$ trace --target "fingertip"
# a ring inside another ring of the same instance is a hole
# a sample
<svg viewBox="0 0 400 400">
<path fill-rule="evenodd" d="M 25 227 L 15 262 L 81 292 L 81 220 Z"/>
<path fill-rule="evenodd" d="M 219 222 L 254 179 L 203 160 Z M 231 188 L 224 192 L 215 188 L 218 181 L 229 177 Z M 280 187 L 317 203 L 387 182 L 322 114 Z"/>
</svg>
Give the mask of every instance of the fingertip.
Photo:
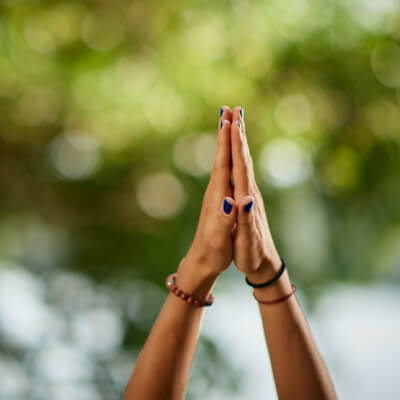
<svg viewBox="0 0 400 400">
<path fill-rule="evenodd" d="M 221 108 L 224 110 L 231 112 L 231 111 L 230 107 L 226 105 L 222 105 Z"/>
<path fill-rule="evenodd" d="M 242 119 L 243 121 L 244 115 L 244 108 L 241 106 L 235 106 L 232 112 L 232 118 L 234 121 Z"/>
<path fill-rule="evenodd" d="M 220 113 L 219 115 L 220 119 L 225 119 L 231 121 L 232 119 L 232 112 L 229 106 L 223 105 L 220 109 Z"/>
</svg>

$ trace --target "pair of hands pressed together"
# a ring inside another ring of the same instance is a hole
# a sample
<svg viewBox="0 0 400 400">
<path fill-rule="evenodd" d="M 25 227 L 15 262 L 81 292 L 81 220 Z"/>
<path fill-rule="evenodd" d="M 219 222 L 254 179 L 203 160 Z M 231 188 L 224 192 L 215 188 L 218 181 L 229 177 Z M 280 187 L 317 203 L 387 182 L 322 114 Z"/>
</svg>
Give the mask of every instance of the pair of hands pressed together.
<svg viewBox="0 0 400 400">
<path fill-rule="evenodd" d="M 281 266 L 281 261 L 271 236 L 265 211 L 263 200 L 255 180 L 252 160 L 246 137 L 243 108 L 235 107 L 232 112 L 229 107 L 223 106 L 221 110 L 218 128 L 217 146 L 214 163 L 209 183 L 204 196 L 198 225 L 193 242 L 186 256 L 182 261 L 178 273 L 184 268 L 194 268 L 193 274 L 201 273 L 216 277 L 222 272 L 228 268 L 233 258 L 238 269 L 244 273 L 251 282 L 258 283 L 263 282 L 274 276 Z M 233 186 L 230 179 L 233 178 Z"/>
<path fill-rule="evenodd" d="M 176 282 L 178 288 L 198 299 L 205 299 L 210 292 L 216 279 L 233 261 L 252 283 L 262 283 L 274 277 L 280 269 L 281 261 L 272 239 L 261 195 L 255 181 L 253 166 L 246 138 L 242 109 L 238 106 L 231 111 L 227 106 L 221 108 L 215 159 L 210 180 L 204 196 L 198 225 L 192 245 L 178 267 Z M 124 396 L 124 400 L 182 400 L 185 395 L 191 367 L 199 337 L 202 307 L 196 307 L 171 293 L 167 298 L 136 362 Z M 259 307 L 279 399 L 336 400 L 335 390 L 326 367 L 315 343 L 305 317 L 295 296 L 291 297 L 277 305 Z M 266 301 L 287 295 L 291 289 L 290 279 L 286 270 L 273 285 L 255 289 L 257 298 Z"/>
</svg>

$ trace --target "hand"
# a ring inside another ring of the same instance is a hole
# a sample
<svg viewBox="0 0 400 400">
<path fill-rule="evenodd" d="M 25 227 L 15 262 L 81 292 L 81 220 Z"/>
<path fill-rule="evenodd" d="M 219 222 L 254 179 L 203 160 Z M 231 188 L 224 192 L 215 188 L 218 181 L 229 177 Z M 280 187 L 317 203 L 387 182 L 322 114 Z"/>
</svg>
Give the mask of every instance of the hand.
<svg viewBox="0 0 400 400">
<path fill-rule="evenodd" d="M 185 268 L 192 268 L 198 273 L 217 276 L 223 271 L 228 268 L 232 260 L 232 231 L 236 218 L 236 210 L 232 196 L 232 188 L 230 180 L 231 176 L 231 125 L 232 111 L 227 107 L 222 107 L 223 113 L 219 121 L 218 129 L 217 146 L 214 163 L 209 183 L 204 196 L 199 221 L 193 242 L 186 256 L 181 262 L 180 269 Z"/>
<path fill-rule="evenodd" d="M 232 167 L 234 186 L 234 197 L 237 209 L 237 224 L 234 230 L 233 243 L 233 253 L 234 261 L 238 269 L 244 273 L 251 282 L 256 283 L 264 282 L 272 278 L 279 270 L 281 266 L 281 261 L 272 238 L 269 227 L 262 197 L 256 183 L 254 173 L 253 164 L 249 149 L 245 132 L 245 127 L 242 108 L 236 107 L 232 113 L 231 137 Z"/>
</svg>

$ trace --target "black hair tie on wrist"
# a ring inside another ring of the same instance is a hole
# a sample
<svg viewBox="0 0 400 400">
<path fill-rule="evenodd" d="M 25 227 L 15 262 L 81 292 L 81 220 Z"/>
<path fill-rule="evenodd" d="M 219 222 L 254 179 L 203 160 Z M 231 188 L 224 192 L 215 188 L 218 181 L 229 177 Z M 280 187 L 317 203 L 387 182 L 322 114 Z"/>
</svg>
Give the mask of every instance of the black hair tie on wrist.
<svg viewBox="0 0 400 400">
<path fill-rule="evenodd" d="M 264 283 L 258 284 L 251 283 L 247 278 L 247 276 L 245 279 L 247 284 L 253 287 L 254 288 L 261 288 L 270 285 L 279 279 L 283 273 L 285 269 L 285 262 L 283 258 L 281 258 L 282 264 L 280 271 L 279 271 L 275 277 L 268 281 Z"/>
</svg>

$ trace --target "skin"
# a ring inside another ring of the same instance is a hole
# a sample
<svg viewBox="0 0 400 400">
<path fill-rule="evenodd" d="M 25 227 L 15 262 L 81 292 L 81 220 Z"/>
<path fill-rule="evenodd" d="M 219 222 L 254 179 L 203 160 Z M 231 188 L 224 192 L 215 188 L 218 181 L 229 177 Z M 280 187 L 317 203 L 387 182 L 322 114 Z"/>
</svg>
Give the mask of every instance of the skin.
<svg viewBox="0 0 400 400">
<path fill-rule="evenodd" d="M 209 295 L 217 278 L 227 269 L 233 260 L 237 268 L 253 283 L 265 282 L 275 276 L 282 264 L 271 235 L 262 197 L 255 181 L 252 161 L 246 137 L 244 121 L 238 106 L 232 111 L 225 106 L 218 125 L 217 148 L 210 180 L 204 196 L 198 225 L 191 247 L 180 263 L 177 272 L 177 286 L 185 292 L 202 299 Z M 170 292 L 136 362 L 124 396 L 124 400 L 182 400 L 185 396 L 188 379 L 199 336 L 199 330 L 204 308 L 196 308 Z M 336 399 L 335 390 L 295 294 L 285 301 L 274 305 L 259 305 L 266 340 L 269 352 L 279 399 Z M 273 285 L 253 290 L 258 300 L 271 300 L 279 298 L 291 292 L 291 283 L 287 270 Z M 225 198 L 232 206 L 231 213 L 225 214 L 223 204 Z M 251 201 L 253 205 L 247 213 L 244 209 Z M 233 177 L 234 186 L 230 183 Z"/>
</svg>

